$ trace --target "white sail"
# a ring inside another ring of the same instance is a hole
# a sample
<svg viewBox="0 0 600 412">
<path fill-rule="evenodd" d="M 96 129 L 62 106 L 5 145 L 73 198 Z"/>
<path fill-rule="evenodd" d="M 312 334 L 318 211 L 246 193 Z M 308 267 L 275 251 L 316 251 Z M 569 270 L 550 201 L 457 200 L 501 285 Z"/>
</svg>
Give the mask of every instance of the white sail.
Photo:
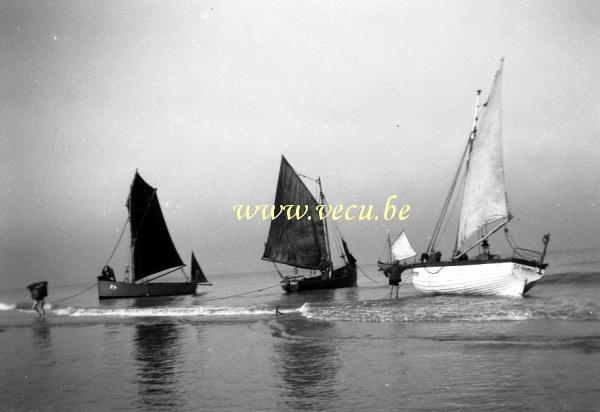
<svg viewBox="0 0 600 412">
<path fill-rule="evenodd" d="M 416 255 L 416 253 L 413 248 L 412 248 L 404 231 L 403 231 L 394 242 L 391 249 L 392 260 L 397 260 L 401 261 L 402 260 L 407 259 Z"/>
<path fill-rule="evenodd" d="M 463 243 L 474 233 L 487 224 L 505 218 L 509 216 L 504 176 L 502 149 L 501 98 L 502 76 L 502 64 L 495 77 L 487 102 L 484 106 L 477 125 L 477 130 L 472 145 L 467 167 L 458 235 L 458 249 L 462 249 Z"/>
</svg>

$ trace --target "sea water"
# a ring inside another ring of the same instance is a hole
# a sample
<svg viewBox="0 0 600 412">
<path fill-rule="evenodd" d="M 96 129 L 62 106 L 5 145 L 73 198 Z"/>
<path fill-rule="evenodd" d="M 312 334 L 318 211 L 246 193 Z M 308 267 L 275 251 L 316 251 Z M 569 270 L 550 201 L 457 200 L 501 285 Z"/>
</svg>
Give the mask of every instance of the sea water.
<svg viewBox="0 0 600 412">
<path fill-rule="evenodd" d="M 0 293 L 0 410 L 369 410 L 373 409 L 516 410 L 600 410 L 600 249 L 551 253 L 549 274 L 524 298 L 445 296 L 426 297 L 415 292 L 408 278 L 400 285 L 399 299 L 389 299 L 388 281 L 369 264 L 362 267 L 368 278 L 359 274 L 359 287 L 287 295 L 279 288 L 277 273 L 252 273 L 211 276 L 213 287 L 199 287 L 197 296 L 98 301 L 96 288 L 70 298 L 94 283 L 65 286 L 49 285 L 45 319 L 38 319 L 32 310 L 25 287 Z"/>
</svg>

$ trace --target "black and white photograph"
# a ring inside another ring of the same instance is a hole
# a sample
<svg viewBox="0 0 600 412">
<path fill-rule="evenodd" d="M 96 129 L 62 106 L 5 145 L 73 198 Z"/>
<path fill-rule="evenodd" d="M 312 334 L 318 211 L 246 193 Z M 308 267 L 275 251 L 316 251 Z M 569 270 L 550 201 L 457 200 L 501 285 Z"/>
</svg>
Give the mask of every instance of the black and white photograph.
<svg viewBox="0 0 600 412">
<path fill-rule="evenodd" d="M 600 4 L 593 0 L 425 0 L 180 0 L 0 0 L 0 411 L 490 411 L 523 410 L 600 411 Z"/>
</svg>

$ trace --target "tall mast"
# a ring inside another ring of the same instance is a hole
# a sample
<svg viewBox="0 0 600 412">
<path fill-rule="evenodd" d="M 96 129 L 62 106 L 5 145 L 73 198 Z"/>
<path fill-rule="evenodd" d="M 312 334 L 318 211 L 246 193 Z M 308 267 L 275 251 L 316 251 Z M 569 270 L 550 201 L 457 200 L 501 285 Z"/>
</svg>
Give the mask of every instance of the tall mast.
<svg viewBox="0 0 600 412">
<path fill-rule="evenodd" d="M 323 224 L 324 222 L 324 229 L 326 242 L 327 258 L 329 268 L 331 268 L 332 264 L 330 244 L 329 237 L 327 221 L 327 218 L 325 218 Z M 319 200 L 321 205 L 325 205 L 325 198 L 322 189 L 321 181 L 320 176 L 317 179 L 317 183 L 319 187 Z"/>
<path fill-rule="evenodd" d="M 133 230 L 133 226 L 131 223 L 131 215 L 132 217 L 131 208 L 131 191 L 130 189 L 130 194 L 127 203 L 129 219 L 130 231 L 130 257 L 129 255 L 130 261 L 130 265 L 131 271 L 129 277 L 129 281 L 133 283 L 132 280 L 135 279 L 134 255 L 134 246 L 135 240 Z M 130 188 L 133 189 L 133 182 Z"/>
<path fill-rule="evenodd" d="M 473 119 L 472 129 L 470 134 L 467 146 L 466 157 L 467 157 L 465 165 L 465 177 L 469 170 L 469 165 L 470 157 L 473 145 L 473 141 L 475 140 L 477 133 L 478 112 L 480 103 L 481 90 L 477 90 L 476 102 L 474 110 Z M 462 253 L 458 256 L 456 256 L 458 250 L 458 242 L 459 232 L 458 228 L 453 252 L 451 256 L 457 258 L 465 253 Z M 460 220 L 459 223 L 460 226 Z"/>
<path fill-rule="evenodd" d="M 386 229 L 387 238 L 389 254 L 389 262 L 391 263 L 393 261 L 392 256 L 391 244 L 389 232 L 389 229 Z"/>
</svg>

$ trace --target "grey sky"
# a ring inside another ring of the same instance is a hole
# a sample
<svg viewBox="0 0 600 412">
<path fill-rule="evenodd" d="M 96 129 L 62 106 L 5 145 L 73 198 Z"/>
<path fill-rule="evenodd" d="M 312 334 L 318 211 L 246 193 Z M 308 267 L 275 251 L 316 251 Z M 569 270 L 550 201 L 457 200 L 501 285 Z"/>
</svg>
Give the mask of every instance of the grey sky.
<svg viewBox="0 0 600 412">
<path fill-rule="evenodd" d="M 0 287 L 20 287 L 32 280 L 45 279 L 58 283 L 91 283 L 112 249 L 126 217 L 125 203 L 135 168 L 157 190 L 169 228 L 182 257 L 187 261 L 192 248 L 208 274 L 272 268 L 260 259 L 268 230 L 268 221 L 236 222 L 231 206 L 241 203 L 272 203 L 281 153 L 299 172 L 323 178 L 325 192 L 332 203 L 372 204 L 379 212 L 390 194 L 400 194 L 399 202 L 412 205 L 411 217 L 405 222 L 339 222 L 360 263 L 373 263 L 382 250 L 386 227 L 396 232 L 404 227 L 417 250 L 425 247 L 445 196 L 470 127 L 476 88 L 487 94 L 500 57 L 505 56 L 503 100 L 505 167 L 510 209 L 519 220 L 510 225 L 520 246 L 539 248 L 542 233 L 552 232 L 551 249 L 584 248 L 600 244 L 600 222 L 600 9 L 595 1 L 441 1 L 419 2 L 389 1 L 123 1 L 0 1 L 0 6 L 0 205 Z M 119 272 L 123 257 L 114 262 Z"/>
</svg>

